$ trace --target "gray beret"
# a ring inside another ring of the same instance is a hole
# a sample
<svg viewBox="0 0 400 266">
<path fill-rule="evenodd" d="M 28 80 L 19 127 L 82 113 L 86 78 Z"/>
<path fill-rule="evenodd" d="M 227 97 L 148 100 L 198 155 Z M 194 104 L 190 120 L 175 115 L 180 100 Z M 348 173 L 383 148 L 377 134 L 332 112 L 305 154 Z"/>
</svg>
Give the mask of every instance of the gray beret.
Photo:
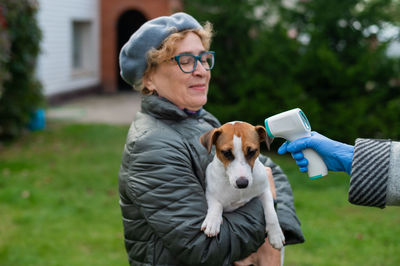
<svg viewBox="0 0 400 266">
<path fill-rule="evenodd" d="M 147 52 L 153 48 L 158 49 L 162 43 L 170 34 L 188 29 L 197 29 L 202 28 L 198 21 L 186 13 L 180 12 L 172 15 L 159 17 L 146 22 L 134 33 L 132 35 L 127 43 L 121 49 L 119 60 L 122 78 L 131 85 L 133 85 L 141 79 L 147 66 Z"/>
</svg>

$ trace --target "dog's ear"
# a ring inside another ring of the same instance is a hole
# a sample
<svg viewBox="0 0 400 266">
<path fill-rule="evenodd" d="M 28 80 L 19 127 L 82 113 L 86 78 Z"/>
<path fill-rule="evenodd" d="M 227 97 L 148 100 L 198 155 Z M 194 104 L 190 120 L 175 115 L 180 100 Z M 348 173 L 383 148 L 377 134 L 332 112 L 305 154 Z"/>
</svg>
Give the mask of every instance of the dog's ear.
<svg viewBox="0 0 400 266">
<path fill-rule="evenodd" d="M 213 129 L 208 131 L 201 136 L 200 139 L 201 144 L 207 149 L 209 153 L 211 152 L 212 146 L 216 141 L 218 137 L 222 132 L 223 131 L 219 128 L 215 128 Z"/>
<path fill-rule="evenodd" d="M 257 125 L 256 127 L 255 125 L 255 129 L 259 136 L 260 142 L 266 141 L 265 142 L 267 146 L 268 150 L 270 150 L 270 146 L 273 141 L 273 138 L 269 137 L 269 136 L 266 131 L 266 129 L 262 126 Z"/>
</svg>

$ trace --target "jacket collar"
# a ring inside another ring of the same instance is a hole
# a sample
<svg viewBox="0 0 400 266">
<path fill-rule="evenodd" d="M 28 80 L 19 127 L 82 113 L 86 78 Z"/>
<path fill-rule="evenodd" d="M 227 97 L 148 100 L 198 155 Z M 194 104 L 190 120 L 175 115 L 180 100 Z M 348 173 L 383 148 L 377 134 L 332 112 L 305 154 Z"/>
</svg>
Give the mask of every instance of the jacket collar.
<svg viewBox="0 0 400 266">
<path fill-rule="evenodd" d="M 142 98 L 141 108 L 143 113 L 146 113 L 158 119 L 162 119 L 175 120 L 179 121 L 191 117 L 199 117 L 204 113 L 202 109 L 194 113 L 188 112 L 179 108 L 174 104 L 168 100 L 164 98 L 160 97 L 156 95 L 143 95 Z"/>
</svg>

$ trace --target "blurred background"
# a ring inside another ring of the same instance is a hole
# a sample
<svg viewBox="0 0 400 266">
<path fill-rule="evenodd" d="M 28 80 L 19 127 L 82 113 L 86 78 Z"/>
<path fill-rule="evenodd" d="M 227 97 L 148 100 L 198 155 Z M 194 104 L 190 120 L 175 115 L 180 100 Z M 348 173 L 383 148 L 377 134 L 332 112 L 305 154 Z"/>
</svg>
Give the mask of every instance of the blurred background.
<svg viewBox="0 0 400 266">
<path fill-rule="evenodd" d="M 187 12 L 201 22 L 210 21 L 214 25 L 215 35 L 211 47 L 216 53 L 216 65 L 212 72 L 207 109 L 222 121 L 241 120 L 261 125 L 266 117 L 297 107 L 305 112 L 313 128 L 329 137 L 352 144 L 357 137 L 400 139 L 400 0 L 340 0 L 334 1 L 312 0 L 87 0 L 0 0 L 0 218 L 0 265 L 127 265 L 118 203 L 117 180 L 120 158 L 129 124 L 135 112 L 140 109 L 140 96 L 125 84 L 119 76 L 118 55 L 123 44 L 146 20 L 180 11 Z M 288 174 L 294 193 L 296 206 L 307 243 L 287 248 L 286 265 L 398 265 L 400 261 L 400 244 L 398 240 L 400 216 L 397 208 L 376 209 L 352 206 L 347 201 L 348 177 L 340 173 L 331 174 L 322 180 L 310 181 L 298 171 L 294 161 L 288 156 L 276 156 L 273 152 L 269 154 Z M 283 142 L 275 141 L 273 151 Z"/>
</svg>

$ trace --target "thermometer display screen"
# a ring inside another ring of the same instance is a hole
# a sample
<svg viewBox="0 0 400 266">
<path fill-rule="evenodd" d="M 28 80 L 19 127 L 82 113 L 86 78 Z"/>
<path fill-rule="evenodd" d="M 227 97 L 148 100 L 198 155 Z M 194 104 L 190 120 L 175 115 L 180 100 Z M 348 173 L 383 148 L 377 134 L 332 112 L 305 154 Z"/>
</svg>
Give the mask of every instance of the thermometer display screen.
<svg viewBox="0 0 400 266">
<path fill-rule="evenodd" d="M 311 127 L 307 118 L 303 112 L 304 111 L 299 111 L 299 114 L 302 120 L 304 125 L 305 125 L 306 129 L 312 130 L 311 129 Z"/>
</svg>

